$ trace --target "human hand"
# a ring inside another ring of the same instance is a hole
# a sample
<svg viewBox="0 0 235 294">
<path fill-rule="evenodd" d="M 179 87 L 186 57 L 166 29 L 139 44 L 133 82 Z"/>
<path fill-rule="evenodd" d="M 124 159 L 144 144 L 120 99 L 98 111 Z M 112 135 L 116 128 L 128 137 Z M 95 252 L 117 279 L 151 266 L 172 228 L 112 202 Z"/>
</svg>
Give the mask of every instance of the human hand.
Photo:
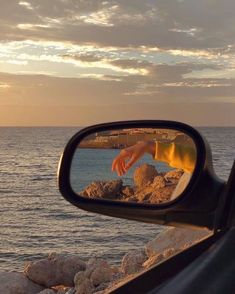
<svg viewBox="0 0 235 294">
<path fill-rule="evenodd" d="M 112 169 L 113 173 L 115 171 L 118 175 L 119 176 L 123 176 L 136 161 L 137 161 L 147 152 L 153 155 L 154 155 L 155 148 L 155 144 L 152 142 L 140 142 L 136 144 L 127 148 L 121 150 L 118 156 L 115 157 L 112 163 Z"/>
</svg>

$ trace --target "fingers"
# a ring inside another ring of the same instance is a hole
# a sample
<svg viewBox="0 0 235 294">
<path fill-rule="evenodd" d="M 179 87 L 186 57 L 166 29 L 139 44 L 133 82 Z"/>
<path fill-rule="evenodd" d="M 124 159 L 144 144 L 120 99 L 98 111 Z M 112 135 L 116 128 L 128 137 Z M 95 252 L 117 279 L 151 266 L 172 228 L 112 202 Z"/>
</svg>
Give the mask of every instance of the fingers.
<svg viewBox="0 0 235 294">
<path fill-rule="evenodd" d="M 126 173 L 125 168 L 125 163 L 122 161 L 121 161 L 118 166 L 119 170 L 119 174 L 117 175 L 122 176 Z"/>
<path fill-rule="evenodd" d="M 111 169 L 113 173 L 116 169 L 115 169 L 117 162 L 117 158 L 115 158 L 112 163 L 112 166 Z"/>
<path fill-rule="evenodd" d="M 113 173 L 115 171 L 118 175 L 119 176 L 123 176 L 132 166 L 135 162 L 143 156 L 144 152 L 144 146 L 141 145 L 141 144 L 137 144 L 135 145 L 130 147 L 122 150 L 121 151 L 117 157 L 113 160 L 112 165 L 112 169 Z M 127 162 L 126 164 L 126 160 L 130 160 Z"/>
<path fill-rule="evenodd" d="M 114 171 L 119 175 L 117 176 L 121 176 L 125 174 L 126 172 L 125 164 L 125 160 L 127 157 L 128 159 L 130 155 L 128 153 L 124 148 L 119 154 L 117 157 L 115 157 L 112 163 L 112 167 L 111 168 L 113 173 Z"/>
<path fill-rule="evenodd" d="M 113 160 L 112 165 L 112 172 L 115 172 L 119 175 L 117 176 L 122 176 L 127 172 L 125 160 L 122 156 L 118 155 L 120 156 L 118 156 Z"/>
<path fill-rule="evenodd" d="M 113 162 L 112 167 L 112 171 L 115 171 L 118 175 L 119 176 L 123 176 L 126 172 L 125 166 L 125 162 L 122 159 L 118 158 L 120 159 L 115 159 Z"/>
</svg>

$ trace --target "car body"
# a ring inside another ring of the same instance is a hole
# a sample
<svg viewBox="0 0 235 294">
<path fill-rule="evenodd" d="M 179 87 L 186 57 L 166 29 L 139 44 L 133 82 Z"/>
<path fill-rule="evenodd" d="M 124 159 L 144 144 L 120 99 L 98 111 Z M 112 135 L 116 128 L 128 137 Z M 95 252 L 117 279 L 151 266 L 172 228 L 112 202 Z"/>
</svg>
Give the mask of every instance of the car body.
<svg viewBox="0 0 235 294">
<path fill-rule="evenodd" d="M 122 122 L 109 123 L 88 127 L 75 134 L 68 143 L 62 156 L 59 167 L 58 180 L 60 191 L 65 199 L 79 208 L 111 216 L 159 224 L 183 227 L 190 227 L 194 229 L 207 228 L 213 233 L 205 239 L 140 274 L 132 280 L 112 291 L 112 293 L 201 293 L 235 293 L 235 280 L 233 276 L 235 268 L 235 232 L 234 228 L 235 220 L 235 163 L 227 183 L 218 178 L 213 170 L 211 150 L 208 143 L 197 130 L 183 123 L 170 121 L 126 121 Z M 143 203 L 128 203 L 103 199 L 90 199 L 82 197 L 73 191 L 70 181 L 70 172 L 73 156 L 79 143 L 90 134 L 104 131 L 125 128 L 160 128 L 172 129 L 183 132 L 193 138 L 197 151 L 197 158 L 195 168 L 188 186 L 178 198 L 170 202 L 156 205 L 147 205 Z"/>
</svg>

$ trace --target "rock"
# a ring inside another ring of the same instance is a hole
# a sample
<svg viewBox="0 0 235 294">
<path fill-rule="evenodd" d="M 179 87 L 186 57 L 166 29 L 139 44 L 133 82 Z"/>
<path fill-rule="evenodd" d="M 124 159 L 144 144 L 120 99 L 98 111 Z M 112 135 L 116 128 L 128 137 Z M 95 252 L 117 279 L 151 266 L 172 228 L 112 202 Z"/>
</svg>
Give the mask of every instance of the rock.
<svg viewBox="0 0 235 294">
<path fill-rule="evenodd" d="M 184 172 L 182 169 L 175 169 L 173 170 L 172 170 L 166 173 L 165 175 L 165 179 L 168 181 L 178 182 L 179 178 L 180 179 Z"/>
<path fill-rule="evenodd" d="M 142 266 L 146 269 L 148 269 L 154 265 L 158 264 L 161 260 L 162 262 L 162 254 L 158 254 L 153 256 L 152 256 L 145 261 Z"/>
<path fill-rule="evenodd" d="M 112 181 L 99 181 L 93 182 L 85 188 L 85 190 L 80 193 L 80 195 L 91 198 L 111 198 L 109 199 L 115 198 L 120 195 L 122 188 L 123 183 L 122 180 L 114 180 Z"/>
<path fill-rule="evenodd" d="M 75 286 L 78 285 L 82 284 L 86 277 L 85 272 L 83 271 L 81 271 L 77 273 L 76 274 L 74 277 L 74 284 Z"/>
<path fill-rule="evenodd" d="M 57 285 L 59 286 L 54 286 L 53 289 L 56 293 L 57 294 L 66 294 L 67 291 L 71 289 L 70 287 L 66 287 L 63 285 Z"/>
<path fill-rule="evenodd" d="M 72 288 L 68 290 L 65 294 L 75 294 L 76 293 L 76 289 L 74 288 Z"/>
<path fill-rule="evenodd" d="M 146 254 L 145 254 L 144 250 L 138 249 L 137 250 L 133 250 L 129 252 L 124 256 L 122 260 L 121 271 L 126 274 L 132 274 L 137 272 L 142 269 L 142 265 L 143 263 L 147 258 Z"/>
<path fill-rule="evenodd" d="M 151 185 L 137 189 L 134 198 L 135 196 L 136 202 L 145 203 L 157 204 L 160 203 L 168 202 L 171 200 L 171 196 L 174 190 L 176 185 L 174 184 L 164 186 L 166 187 L 160 188 L 158 185 L 158 188 L 154 187 L 154 183 L 153 182 Z M 159 184 L 157 183 L 155 183 L 155 184 Z M 130 197 L 133 198 L 133 197 L 134 196 Z M 156 182 L 158 181 L 157 179 Z"/>
<path fill-rule="evenodd" d="M 86 271 L 80 272 L 79 272 L 75 275 L 74 280 L 76 292 L 76 294 L 85 293 L 91 293 L 103 290 L 107 287 L 113 275 L 113 272 L 117 272 L 115 268 L 112 272 L 112 269 L 105 260 L 94 258 L 93 258 L 89 260 L 88 265 Z"/>
<path fill-rule="evenodd" d="M 94 287 L 92 284 L 92 282 L 87 278 L 85 278 L 82 284 L 76 285 L 75 286 L 76 291 L 75 294 L 92 294 L 95 288 Z"/>
<path fill-rule="evenodd" d="M 153 181 L 152 186 L 154 189 L 164 188 L 166 185 L 166 181 L 163 176 L 156 176 Z"/>
<path fill-rule="evenodd" d="M 138 202 L 139 201 L 138 196 L 139 195 L 133 195 L 135 196 L 128 197 L 123 199 L 123 201 L 132 202 Z"/>
<path fill-rule="evenodd" d="M 37 294 L 55 294 L 56 292 L 54 290 L 50 289 L 46 289 L 42 291 Z M 57 291 L 57 293 L 58 293 L 58 292 Z"/>
<path fill-rule="evenodd" d="M 143 164 L 135 170 L 134 175 L 134 182 L 136 187 L 142 187 L 148 184 L 153 182 L 154 178 L 158 175 L 158 173 L 154 166 L 152 165 L 147 164 Z"/>
<path fill-rule="evenodd" d="M 86 266 L 84 262 L 80 258 L 76 256 L 69 256 L 61 254 L 52 253 L 46 259 L 42 259 L 34 262 L 30 262 L 26 267 L 24 271 L 27 277 L 31 280 L 38 284 L 46 286 L 47 288 L 58 285 L 62 285 L 70 287 L 74 285 L 74 277 L 76 273 L 82 270 L 85 270 Z"/>
<path fill-rule="evenodd" d="M 59 290 L 55 293 L 58 294 L 65 294 L 69 291 L 67 290 Z"/>
<path fill-rule="evenodd" d="M 171 248 L 177 251 L 180 251 L 185 249 L 200 241 L 210 235 L 211 235 L 211 231 L 204 229 L 200 230 L 196 230 L 183 228 L 178 228 L 170 227 L 164 231 L 159 234 L 156 238 L 146 244 L 145 250 L 148 257 L 151 257 L 158 254 L 162 253 L 166 250 L 170 248 Z"/>
<path fill-rule="evenodd" d="M 125 186 L 124 188 L 123 186 L 122 192 L 121 192 L 124 197 L 130 197 L 134 195 L 134 189 L 133 188 L 129 186 Z"/>
<path fill-rule="evenodd" d="M 142 266 L 146 269 L 147 269 L 161 262 L 171 256 L 177 253 L 178 251 L 173 248 L 168 248 L 170 249 L 167 249 L 161 253 L 156 255 L 152 256 L 144 262 Z"/>
<path fill-rule="evenodd" d="M 90 280 L 94 286 L 97 286 L 101 284 L 101 283 L 108 282 L 112 279 L 112 273 L 110 268 L 109 267 L 105 267 L 99 266 L 101 267 L 97 267 L 92 273 L 90 277 Z"/>
<path fill-rule="evenodd" d="M 96 258 L 93 258 L 88 261 L 87 268 L 85 272 L 85 276 L 90 279 L 90 280 L 95 287 L 103 283 L 111 281 L 113 276 L 115 273 L 115 269 L 112 269 L 110 265 L 105 260 Z"/>
<path fill-rule="evenodd" d="M 97 294 L 97 292 L 100 293 L 98 292 L 103 293 L 103 292 L 107 287 L 108 289 L 108 287 L 110 284 L 110 282 L 105 282 L 107 283 L 103 283 L 99 285 L 99 286 L 95 288 L 95 292 L 93 292 Z"/>
<path fill-rule="evenodd" d="M 148 203 L 154 204 L 161 203 L 166 203 L 170 201 L 171 201 L 171 197 L 175 189 L 175 186 L 177 185 L 168 185 L 170 186 L 166 186 L 163 188 L 153 189 L 152 193 L 151 194 L 148 199 Z"/>
<path fill-rule="evenodd" d="M 23 273 L 13 272 L 0 272 L 0 286 L 2 293 L 7 294 L 34 294 L 38 293 L 44 289 L 45 288 L 41 286 L 34 283 L 27 278 Z"/>
</svg>

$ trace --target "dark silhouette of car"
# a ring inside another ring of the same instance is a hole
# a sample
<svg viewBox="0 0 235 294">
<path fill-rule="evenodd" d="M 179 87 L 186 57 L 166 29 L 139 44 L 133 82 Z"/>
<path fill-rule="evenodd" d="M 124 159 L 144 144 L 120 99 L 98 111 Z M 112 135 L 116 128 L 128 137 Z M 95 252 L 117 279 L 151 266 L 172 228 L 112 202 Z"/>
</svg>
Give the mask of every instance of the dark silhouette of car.
<svg viewBox="0 0 235 294">
<path fill-rule="evenodd" d="M 211 150 L 205 138 L 195 129 L 183 123 L 170 121 L 150 121 L 130 121 L 101 124 L 83 129 L 73 136 L 66 146 L 59 165 L 58 182 L 60 191 L 64 198 L 72 204 L 82 209 L 106 215 L 151 223 L 181 227 L 189 227 L 193 229 L 204 228 L 211 230 L 212 234 L 205 239 L 145 271 L 112 292 L 113 293 L 152 293 L 169 294 L 173 293 L 196 294 L 208 293 L 229 294 L 235 293 L 235 214 L 235 163 L 233 166 L 228 181 L 224 182 L 216 176 L 213 167 Z M 189 183 L 183 192 L 176 198 L 165 203 L 151 204 L 100 199 L 84 197 L 75 192 L 71 184 L 70 170 L 74 154 L 80 142 L 89 135 L 103 131 L 116 130 L 123 128 L 146 128 L 169 129 L 187 134 L 194 142 L 197 154 L 194 170 Z"/>
</svg>

